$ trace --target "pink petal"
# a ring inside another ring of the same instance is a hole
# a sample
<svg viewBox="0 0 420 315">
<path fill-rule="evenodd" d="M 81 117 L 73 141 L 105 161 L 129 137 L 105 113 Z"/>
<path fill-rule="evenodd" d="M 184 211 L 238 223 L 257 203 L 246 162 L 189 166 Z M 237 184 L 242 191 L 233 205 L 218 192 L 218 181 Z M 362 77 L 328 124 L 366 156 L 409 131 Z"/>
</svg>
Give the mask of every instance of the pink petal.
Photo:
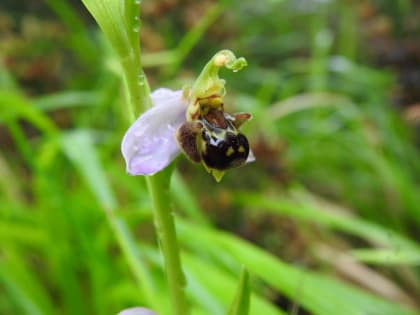
<svg viewBox="0 0 420 315">
<path fill-rule="evenodd" d="M 151 95 L 153 106 L 141 115 L 130 127 L 126 133 L 122 141 L 121 150 L 126 163 L 126 169 L 129 174 L 134 175 L 151 175 L 165 168 L 180 152 L 175 139 L 175 133 L 178 128 L 186 119 L 185 112 L 188 105 L 187 101 L 182 99 L 182 90 L 176 91 L 162 88 L 153 92 Z"/>
<path fill-rule="evenodd" d="M 156 315 L 156 313 L 148 309 L 141 307 L 135 307 L 127 309 L 126 309 L 118 313 L 117 315 Z"/>
</svg>

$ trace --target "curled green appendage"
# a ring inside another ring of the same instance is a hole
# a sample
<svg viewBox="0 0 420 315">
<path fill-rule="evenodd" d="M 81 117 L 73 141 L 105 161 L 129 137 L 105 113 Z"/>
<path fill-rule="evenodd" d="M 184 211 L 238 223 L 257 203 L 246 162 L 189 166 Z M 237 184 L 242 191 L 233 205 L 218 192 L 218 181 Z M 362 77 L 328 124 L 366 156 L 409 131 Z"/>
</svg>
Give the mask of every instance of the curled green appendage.
<svg viewBox="0 0 420 315">
<path fill-rule="evenodd" d="M 225 80 L 219 78 L 219 70 L 224 67 L 233 71 L 236 72 L 248 65 L 244 57 L 237 58 L 230 50 L 222 50 L 215 54 L 212 58 L 206 65 L 193 85 L 190 96 L 190 105 L 199 98 L 204 98 L 216 95 L 223 96 L 225 93 Z"/>
<path fill-rule="evenodd" d="M 236 72 L 247 66 L 247 62 L 244 57 L 236 58 L 234 55 L 231 51 L 227 50 L 223 50 L 217 54 L 217 56 L 215 60 L 215 64 L 218 65 L 226 67 L 228 69 L 232 70 Z"/>
</svg>

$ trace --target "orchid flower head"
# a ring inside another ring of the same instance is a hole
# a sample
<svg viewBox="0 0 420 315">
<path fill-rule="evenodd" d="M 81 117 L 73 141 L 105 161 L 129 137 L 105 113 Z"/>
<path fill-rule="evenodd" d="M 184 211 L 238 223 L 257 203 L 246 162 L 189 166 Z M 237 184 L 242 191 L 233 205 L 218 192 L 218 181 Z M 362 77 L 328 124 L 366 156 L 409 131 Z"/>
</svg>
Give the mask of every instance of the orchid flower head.
<svg viewBox="0 0 420 315">
<path fill-rule="evenodd" d="M 181 151 L 193 162 L 202 163 L 206 170 L 213 175 L 216 180 L 220 181 L 226 170 L 255 160 L 247 139 L 239 130 L 242 124 L 250 119 L 251 115 L 247 113 L 228 114 L 224 110 L 223 97 L 225 93 L 224 81 L 218 77 L 218 68 L 227 67 L 236 71 L 245 65 L 243 57 L 238 59 L 229 51 L 221 51 L 212 58 L 198 78 L 191 90 L 187 89 L 174 91 L 164 88 L 157 89 L 151 94 L 151 98 L 153 106 L 142 114 L 129 128 L 122 141 L 121 150 L 126 163 L 126 171 L 132 175 L 152 175 L 168 166 Z"/>
</svg>

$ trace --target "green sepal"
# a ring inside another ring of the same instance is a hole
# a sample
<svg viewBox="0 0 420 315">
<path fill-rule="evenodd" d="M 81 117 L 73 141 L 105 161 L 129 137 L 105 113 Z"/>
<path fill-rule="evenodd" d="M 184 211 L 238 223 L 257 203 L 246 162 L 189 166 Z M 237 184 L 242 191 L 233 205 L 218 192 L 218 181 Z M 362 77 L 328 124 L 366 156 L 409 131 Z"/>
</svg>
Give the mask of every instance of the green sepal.
<svg viewBox="0 0 420 315">
<path fill-rule="evenodd" d="M 242 267 L 239 281 L 235 297 L 227 314 L 228 315 L 248 315 L 249 311 L 250 301 L 250 297 L 251 291 L 249 283 L 249 274 L 247 270 L 243 267 Z"/>
</svg>

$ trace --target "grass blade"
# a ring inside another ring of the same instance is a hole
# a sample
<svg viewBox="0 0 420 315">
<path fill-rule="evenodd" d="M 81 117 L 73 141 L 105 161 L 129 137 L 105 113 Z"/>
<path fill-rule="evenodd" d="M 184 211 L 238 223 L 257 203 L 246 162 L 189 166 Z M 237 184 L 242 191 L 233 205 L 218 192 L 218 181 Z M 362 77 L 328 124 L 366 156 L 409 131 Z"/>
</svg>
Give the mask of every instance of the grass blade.
<svg viewBox="0 0 420 315">
<path fill-rule="evenodd" d="M 246 315 L 249 313 L 250 297 L 251 291 L 249 283 L 249 275 L 248 271 L 244 268 L 242 268 L 239 280 L 237 291 L 235 297 L 233 301 L 230 309 L 227 315 Z"/>
</svg>

